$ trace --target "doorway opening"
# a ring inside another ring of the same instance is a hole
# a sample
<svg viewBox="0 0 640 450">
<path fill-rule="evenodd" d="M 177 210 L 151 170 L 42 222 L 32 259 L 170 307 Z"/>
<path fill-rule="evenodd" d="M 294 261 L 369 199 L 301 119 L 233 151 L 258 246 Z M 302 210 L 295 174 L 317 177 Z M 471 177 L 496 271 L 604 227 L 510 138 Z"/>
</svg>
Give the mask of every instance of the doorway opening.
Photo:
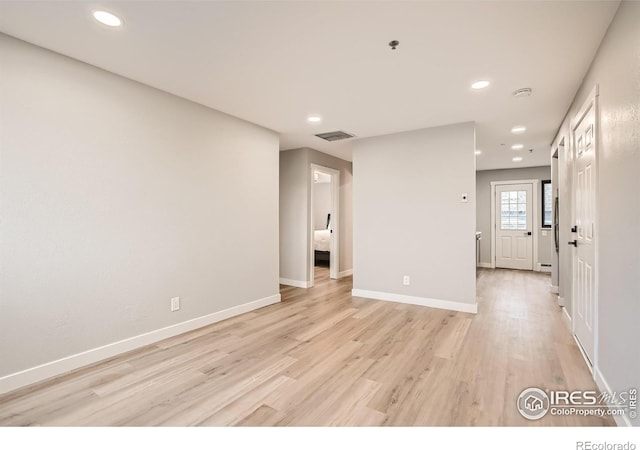
<svg viewBox="0 0 640 450">
<path fill-rule="evenodd" d="M 311 164 L 310 188 L 309 247 L 309 287 L 313 287 L 316 276 L 325 276 L 327 271 L 329 279 L 337 279 L 339 272 L 339 197 L 340 174 L 338 170 Z"/>
</svg>

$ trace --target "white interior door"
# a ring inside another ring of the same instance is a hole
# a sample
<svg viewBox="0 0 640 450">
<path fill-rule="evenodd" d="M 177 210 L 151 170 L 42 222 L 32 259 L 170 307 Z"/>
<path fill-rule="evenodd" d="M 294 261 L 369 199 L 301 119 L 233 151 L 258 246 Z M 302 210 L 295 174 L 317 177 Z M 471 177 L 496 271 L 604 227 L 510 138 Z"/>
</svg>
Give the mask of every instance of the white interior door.
<svg viewBox="0 0 640 450">
<path fill-rule="evenodd" d="M 532 184 L 513 184 L 511 185 L 497 185 L 496 190 L 495 209 L 496 213 L 495 252 L 495 267 L 525 270 L 533 270 L 533 223 L 532 194 L 533 188 Z"/>
<path fill-rule="evenodd" d="M 574 129 L 575 168 L 574 189 L 576 231 L 573 235 L 575 240 L 569 243 L 575 246 L 573 253 L 573 266 L 574 332 L 588 359 L 593 365 L 594 359 L 595 337 L 594 331 L 595 309 L 595 179 L 595 110 L 591 101 L 591 105 L 581 116 Z"/>
</svg>

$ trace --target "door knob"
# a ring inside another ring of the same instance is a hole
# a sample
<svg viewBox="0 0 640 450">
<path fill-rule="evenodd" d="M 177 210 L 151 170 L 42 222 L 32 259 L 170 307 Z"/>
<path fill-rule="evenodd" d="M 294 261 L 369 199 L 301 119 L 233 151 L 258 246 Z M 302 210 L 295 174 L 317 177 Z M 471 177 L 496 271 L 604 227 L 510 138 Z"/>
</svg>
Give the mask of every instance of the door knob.
<svg viewBox="0 0 640 450">
<path fill-rule="evenodd" d="M 530 231 L 526 233 L 529 237 L 530 236 L 532 235 L 532 232 Z"/>
<path fill-rule="evenodd" d="M 571 233 L 576 233 L 577 231 L 577 226 L 573 226 L 572 228 L 571 226 Z"/>
<path fill-rule="evenodd" d="M 574 241 L 569 241 L 568 244 L 570 245 L 574 245 L 572 246 L 577 247 L 577 240 L 572 240 Z"/>
</svg>

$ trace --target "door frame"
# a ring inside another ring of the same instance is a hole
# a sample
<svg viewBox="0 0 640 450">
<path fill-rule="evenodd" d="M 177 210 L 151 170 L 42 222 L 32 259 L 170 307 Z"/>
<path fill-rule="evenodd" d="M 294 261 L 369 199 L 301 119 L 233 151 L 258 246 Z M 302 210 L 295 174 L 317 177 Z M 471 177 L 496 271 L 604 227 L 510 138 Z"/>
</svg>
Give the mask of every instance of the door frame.
<svg viewBox="0 0 640 450">
<path fill-rule="evenodd" d="M 595 212 L 593 236 L 594 242 L 594 273 L 593 332 L 594 338 L 593 361 L 589 360 L 583 349 L 581 344 L 575 333 L 576 297 L 576 274 L 575 265 L 577 256 L 575 249 L 571 249 L 570 261 L 572 274 L 571 278 L 572 290 L 571 302 L 572 310 L 571 332 L 583 357 L 588 368 L 595 377 L 599 361 L 599 268 L 599 229 L 600 217 L 598 205 L 598 178 L 600 135 L 599 104 L 599 85 L 596 84 L 587 97 L 577 113 L 570 122 L 569 136 L 570 140 L 570 149 L 572 165 L 570 173 L 572 178 L 571 189 L 571 210 L 572 224 L 576 224 L 576 183 L 577 175 L 575 131 L 579 124 L 592 106 L 594 111 L 594 135 L 593 140 L 594 162 L 594 208 Z"/>
<path fill-rule="evenodd" d="M 331 279 L 337 279 L 339 274 L 339 245 L 340 231 L 339 233 L 340 221 L 339 189 L 340 183 L 340 172 L 341 171 L 311 163 L 309 173 L 309 191 L 310 195 L 309 202 L 310 207 L 307 215 L 307 219 L 309 224 L 308 231 L 308 250 L 309 280 L 308 287 L 314 287 L 314 281 L 315 256 L 314 245 L 314 223 L 313 219 L 314 205 L 314 172 L 319 171 L 331 175 L 331 230 L 332 228 L 330 247 L 330 265 L 329 270 Z"/>
<path fill-rule="evenodd" d="M 528 184 L 532 184 L 532 208 L 533 212 L 532 221 L 532 267 L 533 271 L 540 271 L 538 264 L 538 206 L 538 194 L 539 180 L 535 179 L 527 180 L 491 181 L 491 220 L 490 224 L 491 234 L 491 268 L 496 269 L 496 186 L 503 185 Z"/>
</svg>

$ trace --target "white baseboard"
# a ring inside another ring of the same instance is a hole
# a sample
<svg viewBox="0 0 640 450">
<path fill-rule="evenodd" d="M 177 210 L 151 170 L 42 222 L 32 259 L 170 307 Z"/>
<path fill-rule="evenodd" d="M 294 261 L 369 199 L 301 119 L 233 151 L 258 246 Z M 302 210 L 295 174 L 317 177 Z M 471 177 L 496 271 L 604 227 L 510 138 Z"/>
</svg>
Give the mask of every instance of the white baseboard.
<svg viewBox="0 0 640 450">
<path fill-rule="evenodd" d="M 554 294 L 559 294 L 559 286 L 550 285 L 550 292 Z"/>
<path fill-rule="evenodd" d="M 594 379 L 597 385 L 601 392 L 605 392 L 611 394 L 613 392 L 609 386 L 601 372 L 596 368 L 594 372 Z M 632 427 L 629 417 L 626 415 L 619 416 L 615 415 L 611 417 L 613 417 L 618 427 Z"/>
<path fill-rule="evenodd" d="M 352 289 L 352 296 L 359 297 L 417 305 L 423 306 L 458 311 L 469 313 L 477 314 L 477 303 L 464 303 L 445 300 L 426 298 L 390 293 L 357 289 Z"/>
<path fill-rule="evenodd" d="M 569 331 L 572 332 L 572 319 L 569 315 L 565 307 L 562 307 L 562 310 L 563 318 L 568 327 Z M 564 299 L 562 297 L 559 297 L 559 299 L 563 299 L 563 303 L 564 303 Z"/>
<path fill-rule="evenodd" d="M 579 350 L 588 369 L 592 376 L 592 377 L 596 377 L 594 372 L 595 368 L 591 361 L 590 360 L 582 346 L 576 334 L 572 332 L 572 336 Z"/>
<path fill-rule="evenodd" d="M 485 262 L 479 262 L 478 264 L 477 262 L 477 267 L 486 268 L 494 269 L 495 268 L 493 264 Z"/>
<path fill-rule="evenodd" d="M 279 282 L 281 283 L 279 284 L 285 285 L 302 288 L 307 288 L 311 287 L 311 283 L 309 281 L 291 280 L 293 279 L 280 278 Z"/>
<path fill-rule="evenodd" d="M 558 295 L 558 304 L 559 306 L 564 308 L 566 304 L 565 301 L 564 297 Z"/>
<path fill-rule="evenodd" d="M 339 272 L 338 277 L 338 279 L 353 275 L 353 269 L 349 269 L 344 271 Z"/>
<path fill-rule="evenodd" d="M 280 293 L 272 296 L 247 303 L 149 332 L 66 357 L 15 373 L 0 377 L 0 395 L 28 385 L 64 374 L 71 371 L 168 338 L 181 334 L 257 309 L 280 302 L 281 298 Z"/>
</svg>

